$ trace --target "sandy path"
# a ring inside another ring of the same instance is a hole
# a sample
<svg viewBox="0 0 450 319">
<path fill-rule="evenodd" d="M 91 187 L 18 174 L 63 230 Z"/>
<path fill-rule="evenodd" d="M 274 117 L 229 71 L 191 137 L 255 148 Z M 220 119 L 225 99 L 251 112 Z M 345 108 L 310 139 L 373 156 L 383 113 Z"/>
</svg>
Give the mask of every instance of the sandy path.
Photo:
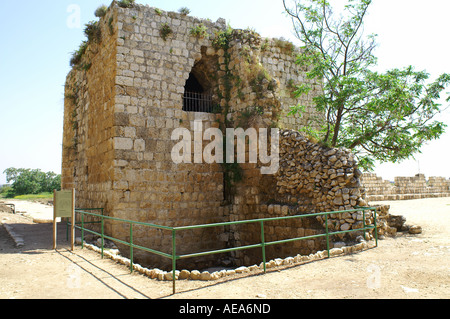
<svg viewBox="0 0 450 319">
<path fill-rule="evenodd" d="M 23 212 L 23 215 L 32 218 L 37 223 L 42 223 L 50 222 L 53 218 L 53 206 L 46 205 L 36 202 L 20 200 L 9 199 L 5 199 L 0 201 L 5 203 L 14 204 L 16 212 Z"/>
<path fill-rule="evenodd" d="M 424 229 L 421 235 L 408 235 L 380 240 L 378 248 L 365 251 L 361 253 L 318 261 L 280 271 L 274 270 L 264 275 L 260 274 L 238 279 L 230 278 L 221 283 L 210 283 L 190 281 L 177 281 L 178 294 L 171 296 L 172 283 L 153 280 L 137 274 L 130 275 L 126 267 L 117 264 L 110 260 L 103 260 L 94 252 L 77 248 L 72 254 L 64 246 L 64 228 L 60 227 L 60 249 L 56 252 L 51 250 L 51 239 L 48 234 L 48 225 L 42 224 L 37 227 L 29 218 L 0 212 L 0 220 L 11 224 L 24 235 L 25 245 L 22 249 L 14 248 L 4 229 L 0 226 L 0 298 L 62 298 L 115 299 L 122 298 L 243 299 L 265 298 L 269 299 L 368 298 L 394 298 L 399 299 L 450 298 L 450 292 L 450 198 L 438 198 L 396 202 L 383 202 L 391 205 L 391 213 L 405 215 L 408 224 L 419 224 Z M 31 244 L 27 238 L 34 238 Z"/>
</svg>

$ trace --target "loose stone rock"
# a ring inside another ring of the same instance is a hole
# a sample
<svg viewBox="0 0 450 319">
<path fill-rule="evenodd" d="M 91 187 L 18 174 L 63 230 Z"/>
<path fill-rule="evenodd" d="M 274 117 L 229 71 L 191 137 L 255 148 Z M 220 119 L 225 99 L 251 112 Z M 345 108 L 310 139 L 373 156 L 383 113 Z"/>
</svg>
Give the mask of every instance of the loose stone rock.
<svg viewBox="0 0 450 319">
<path fill-rule="evenodd" d="M 226 272 L 226 276 L 232 276 L 236 274 L 237 273 L 233 270 L 227 270 Z"/>
<path fill-rule="evenodd" d="M 191 274 L 190 273 L 188 270 L 182 270 L 179 274 L 179 276 L 178 276 L 180 280 L 187 279 L 189 278 Z"/>
<path fill-rule="evenodd" d="M 172 281 L 173 279 L 173 272 L 171 271 L 172 272 L 168 272 L 164 274 L 164 279 L 168 281 Z M 177 280 L 178 280 L 180 271 L 176 271 L 175 278 Z"/>
<path fill-rule="evenodd" d="M 409 228 L 409 233 L 412 234 L 421 234 L 422 232 L 422 227 L 420 226 L 414 225 Z"/>
<path fill-rule="evenodd" d="M 212 279 L 210 278 L 212 278 L 210 273 L 206 271 L 205 271 L 200 274 L 200 278 L 199 279 L 203 281 L 208 281 Z"/>
<path fill-rule="evenodd" d="M 193 280 L 199 280 L 201 275 L 201 273 L 197 270 L 193 270 L 192 272 L 191 270 L 190 277 Z"/>
<path fill-rule="evenodd" d="M 343 249 L 339 248 L 334 248 L 330 250 L 330 256 L 338 256 L 344 253 Z"/>
</svg>

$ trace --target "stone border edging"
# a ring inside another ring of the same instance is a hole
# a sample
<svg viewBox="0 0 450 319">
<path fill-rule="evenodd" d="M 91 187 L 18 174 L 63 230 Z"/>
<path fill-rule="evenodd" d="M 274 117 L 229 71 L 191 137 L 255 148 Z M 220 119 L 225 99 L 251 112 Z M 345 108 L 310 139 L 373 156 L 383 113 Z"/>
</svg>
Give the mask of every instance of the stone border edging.
<svg viewBox="0 0 450 319">
<path fill-rule="evenodd" d="M 16 233 L 14 230 L 13 226 L 8 224 L 4 222 L 0 223 L 2 224 L 9 235 L 15 243 L 16 248 L 20 248 L 24 246 L 25 244 L 23 237 Z"/>
<path fill-rule="evenodd" d="M 238 274 L 249 273 L 263 270 L 263 262 L 258 265 L 253 265 L 248 267 L 242 266 L 235 269 L 222 270 L 211 273 L 207 271 L 201 272 L 197 270 L 176 270 L 176 280 L 212 281 L 225 277 L 232 276 Z M 271 269 L 283 266 L 292 266 L 327 258 L 327 251 L 325 250 L 306 256 L 297 255 L 296 257 L 287 257 L 283 259 L 279 258 L 266 262 L 266 269 Z M 156 279 L 160 281 L 173 281 L 173 271 L 164 271 L 157 268 L 153 269 L 145 268 L 138 264 L 133 264 L 133 270 L 152 279 Z M 338 248 L 334 248 L 330 249 L 330 257 L 334 257 L 347 255 L 375 247 L 374 243 L 365 241 L 352 246 L 345 246 Z M 126 266 L 130 266 L 130 260 L 119 255 L 117 248 L 109 251 L 104 250 L 104 256 Z M 83 246 L 95 252 L 101 253 L 101 249 L 94 245 L 85 242 Z"/>
</svg>

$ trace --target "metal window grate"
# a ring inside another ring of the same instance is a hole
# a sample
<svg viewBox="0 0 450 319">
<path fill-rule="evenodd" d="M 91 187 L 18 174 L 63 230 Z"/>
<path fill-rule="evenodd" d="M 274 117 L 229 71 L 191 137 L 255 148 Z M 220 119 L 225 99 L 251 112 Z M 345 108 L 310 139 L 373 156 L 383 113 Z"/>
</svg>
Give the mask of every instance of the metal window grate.
<svg viewBox="0 0 450 319">
<path fill-rule="evenodd" d="M 213 113 L 213 108 L 212 95 L 200 93 L 185 91 L 183 99 L 183 111 L 190 112 L 198 112 Z"/>
</svg>

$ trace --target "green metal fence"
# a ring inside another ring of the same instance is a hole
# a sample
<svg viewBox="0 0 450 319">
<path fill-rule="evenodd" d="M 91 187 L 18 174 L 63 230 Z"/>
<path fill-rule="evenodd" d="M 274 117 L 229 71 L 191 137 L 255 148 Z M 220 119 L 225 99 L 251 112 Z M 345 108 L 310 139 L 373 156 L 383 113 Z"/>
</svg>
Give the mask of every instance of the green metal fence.
<svg viewBox="0 0 450 319">
<path fill-rule="evenodd" d="M 82 212 L 88 211 L 92 212 L 95 211 L 100 211 L 101 216 L 105 215 L 104 214 L 104 208 L 77 208 L 76 207 L 75 212 L 79 212 L 84 211 Z M 81 228 L 82 235 L 83 240 L 84 238 L 84 225 L 91 224 L 99 224 L 102 222 L 100 221 L 94 221 L 84 222 L 83 220 L 83 227 Z M 69 240 L 69 230 L 71 226 L 71 224 L 70 220 L 68 220 L 66 226 L 66 239 Z M 81 229 L 79 228 L 81 227 L 77 227 L 76 225 L 80 225 L 82 223 L 80 222 L 75 222 L 75 226 L 75 228 Z M 84 214 L 82 214 L 82 219 L 84 219 Z M 97 216 L 99 215 L 94 215 Z M 83 241 L 82 244 L 83 246 Z"/>
<path fill-rule="evenodd" d="M 172 260 L 172 270 L 173 294 L 176 294 L 176 270 L 177 260 L 235 251 L 240 250 L 246 250 L 256 248 L 262 248 L 262 254 L 264 273 L 266 273 L 266 247 L 269 246 L 315 238 L 326 237 L 328 259 L 330 256 L 330 236 L 340 234 L 355 232 L 364 232 L 374 229 L 374 233 L 376 245 L 378 247 L 377 215 L 375 207 L 362 207 L 356 209 L 321 213 L 259 219 L 198 225 L 179 227 L 171 227 L 152 224 L 111 217 L 103 215 L 103 209 L 76 209 L 76 214 L 80 214 L 80 220 L 74 227 L 81 230 L 81 236 L 82 248 L 84 248 L 84 233 L 87 232 L 101 237 L 101 256 L 104 257 L 104 240 L 107 239 L 129 246 L 130 250 L 130 271 L 133 272 L 133 253 L 134 249 L 138 249 L 167 258 Z M 261 243 L 255 244 L 190 254 L 181 255 L 177 255 L 177 247 L 176 236 L 177 232 L 196 229 L 210 228 L 233 225 L 250 224 L 259 223 L 261 234 Z M 325 233 L 321 234 L 300 237 L 268 242 L 265 241 L 264 223 L 271 221 L 298 219 L 322 216 L 325 216 Z M 138 245 L 133 242 L 133 226 L 139 225 L 171 232 L 172 238 L 172 254 L 159 251 Z M 328 219 L 331 214 L 341 214 L 347 212 L 362 212 L 363 218 L 363 227 L 344 231 L 339 231 L 329 232 Z M 109 220 L 129 224 L 130 238 L 128 242 L 123 240 L 106 235 L 104 231 L 105 225 L 105 220 Z M 374 211 L 374 225 L 366 225 L 366 211 Z M 85 224 L 100 224 L 100 233 L 86 228 Z M 92 222 L 85 222 L 85 216 L 91 216 L 100 218 L 100 221 Z M 102 214 L 92 213 L 96 210 L 101 210 Z"/>
</svg>

